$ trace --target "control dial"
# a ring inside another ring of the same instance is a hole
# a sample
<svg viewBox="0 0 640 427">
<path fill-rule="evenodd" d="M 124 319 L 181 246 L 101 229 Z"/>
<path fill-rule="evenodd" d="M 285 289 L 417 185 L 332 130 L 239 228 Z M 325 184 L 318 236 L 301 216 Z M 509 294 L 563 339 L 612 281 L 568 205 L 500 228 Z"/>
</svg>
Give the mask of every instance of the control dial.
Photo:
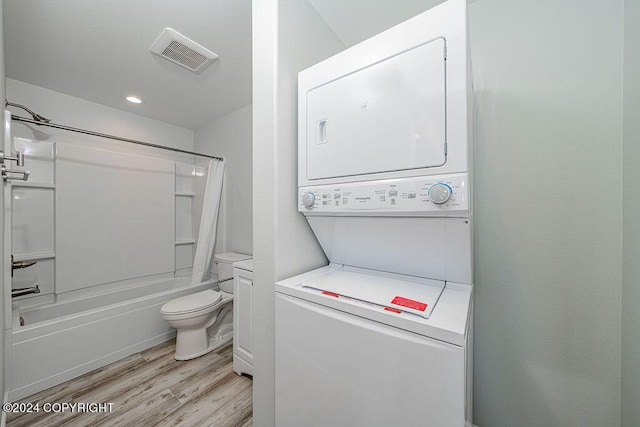
<svg viewBox="0 0 640 427">
<path fill-rule="evenodd" d="M 436 183 L 429 188 L 428 192 L 428 196 L 431 201 L 436 204 L 442 204 L 447 202 L 450 198 L 453 192 L 452 188 L 448 185 L 444 183 Z"/>
<path fill-rule="evenodd" d="M 314 193 L 310 192 L 308 192 L 303 195 L 302 200 L 303 205 L 307 208 L 310 208 L 314 206 L 316 198 Z"/>
</svg>

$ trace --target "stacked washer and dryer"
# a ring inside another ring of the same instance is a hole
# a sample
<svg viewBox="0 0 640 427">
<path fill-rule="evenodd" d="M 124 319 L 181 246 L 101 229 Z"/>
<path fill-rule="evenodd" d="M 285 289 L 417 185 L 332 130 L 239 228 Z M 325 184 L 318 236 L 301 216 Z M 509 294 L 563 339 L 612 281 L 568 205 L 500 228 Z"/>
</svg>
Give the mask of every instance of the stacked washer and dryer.
<svg viewBox="0 0 640 427">
<path fill-rule="evenodd" d="M 330 261 L 330 265 L 276 283 L 276 426 L 365 426 L 420 425 L 442 427 L 471 425 L 472 351 L 473 234 L 471 212 L 472 114 L 470 70 L 465 0 L 451 0 L 299 73 L 299 147 L 298 204 Z"/>
</svg>

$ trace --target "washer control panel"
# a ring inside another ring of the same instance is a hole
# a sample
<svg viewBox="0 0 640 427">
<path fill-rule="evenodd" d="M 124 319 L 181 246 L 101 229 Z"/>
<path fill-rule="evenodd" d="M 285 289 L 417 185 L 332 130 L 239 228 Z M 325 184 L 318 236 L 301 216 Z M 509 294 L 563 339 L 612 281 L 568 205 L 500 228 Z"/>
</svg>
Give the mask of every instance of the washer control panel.
<svg viewBox="0 0 640 427">
<path fill-rule="evenodd" d="M 415 215 L 459 215 L 469 212 L 469 191 L 468 174 L 451 174 L 442 176 L 419 177 L 318 186 L 299 187 L 298 194 L 298 205 L 299 211 L 309 215 L 318 214 L 371 214 L 375 212 L 396 215 L 402 214 Z"/>
</svg>

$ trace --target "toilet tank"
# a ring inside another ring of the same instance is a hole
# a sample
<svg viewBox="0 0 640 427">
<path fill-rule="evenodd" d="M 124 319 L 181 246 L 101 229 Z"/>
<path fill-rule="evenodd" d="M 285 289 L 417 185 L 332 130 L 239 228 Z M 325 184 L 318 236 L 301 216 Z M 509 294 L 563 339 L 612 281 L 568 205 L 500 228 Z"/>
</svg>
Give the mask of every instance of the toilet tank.
<svg viewBox="0 0 640 427">
<path fill-rule="evenodd" d="M 252 255 L 243 254 L 231 252 L 225 252 L 227 253 L 215 254 L 214 261 L 216 265 L 219 283 L 233 278 L 233 263 L 240 261 L 246 260 L 252 258 Z"/>
</svg>

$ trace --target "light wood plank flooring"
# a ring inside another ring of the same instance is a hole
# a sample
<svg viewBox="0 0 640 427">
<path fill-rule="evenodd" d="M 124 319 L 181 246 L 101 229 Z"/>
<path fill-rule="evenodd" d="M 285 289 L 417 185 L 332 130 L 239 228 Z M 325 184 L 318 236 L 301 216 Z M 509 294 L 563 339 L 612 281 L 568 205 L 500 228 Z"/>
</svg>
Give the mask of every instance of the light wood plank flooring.
<svg viewBox="0 0 640 427">
<path fill-rule="evenodd" d="M 235 374 L 232 369 L 232 344 L 219 350 L 189 361 L 177 361 L 172 357 L 176 341 L 172 340 L 126 358 L 72 380 L 26 398 L 22 402 L 44 403 L 79 402 L 113 403 L 113 411 L 109 413 L 47 413 L 43 412 L 23 414 L 7 414 L 7 427 L 34 426 L 196 426 L 252 426 L 252 378 Z"/>
</svg>

